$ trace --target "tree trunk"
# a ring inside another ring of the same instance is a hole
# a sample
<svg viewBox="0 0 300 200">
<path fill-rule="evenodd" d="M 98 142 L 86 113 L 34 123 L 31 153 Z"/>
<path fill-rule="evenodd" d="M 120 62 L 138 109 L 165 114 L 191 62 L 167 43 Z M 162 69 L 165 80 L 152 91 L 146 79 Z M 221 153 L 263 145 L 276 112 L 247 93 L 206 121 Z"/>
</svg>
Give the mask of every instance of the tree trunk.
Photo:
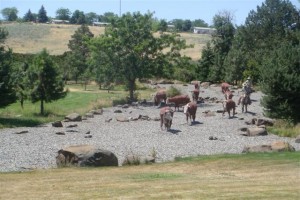
<svg viewBox="0 0 300 200">
<path fill-rule="evenodd" d="M 134 97 L 135 83 L 135 79 L 133 80 L 129 80 L 129 85 L 130 99 L 129 99 L 131 102 L 134 101 Z"/>
<path fill-rule="evenodd" d="M 43 115 L 44 115 L 44 102 L 45 101 L 41 100 L 40 109 L 40 114 Z"/>
</svg>

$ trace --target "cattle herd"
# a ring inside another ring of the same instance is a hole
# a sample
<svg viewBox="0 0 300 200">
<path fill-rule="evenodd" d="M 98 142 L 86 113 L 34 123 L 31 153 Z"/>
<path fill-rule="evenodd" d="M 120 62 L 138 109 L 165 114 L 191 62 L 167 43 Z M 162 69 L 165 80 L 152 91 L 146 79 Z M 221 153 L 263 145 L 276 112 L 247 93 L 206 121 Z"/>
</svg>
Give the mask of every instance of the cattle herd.
<svg viewBox="0 0 300 200">
<path fill-rule="evenodd" d="M 160 110 L 160 125 L 162 130 L 166 128 L 167 132 L 171 128 L 173 116 L 175 111 L 179 111 L 179 107 L 183 107 L 183 111 L 186 116 L 186 120 L 187 124 L 191 124 L 195 121 L 197 109 L 198 105 L 197 104 L 199 99 L 200 87 L 198 83 L 194 83 L 194 90 L 190 92 L 192 92 L 192 102 L 188 95 L 179 95 L 172 97 L 167 98 L 167 94 L 165 90 L 160 90 L 155 94 L 154 99 L 154 103 L 157 107 L 157 105 L 164 105 Z M 223 116 L 227 111 L 229 118 L 234 117 L 235 113 L 236 103 L 232 98 L 234 93 L 230 89 L 230 85 L 225 82 L 221 84 L 221 91 L 224 95 L 223 106 Z M 244 90 L 238 101 L 238 105 L 241 104 L 242 106 L 242 112 L 247 112 L 247 105 L 251 104 L 250 94 L 248 90 Z M 170 107 L 174 105 L 174 110 Z M 230 114 L 232 110 L 232 115 Z"/>
</svg>

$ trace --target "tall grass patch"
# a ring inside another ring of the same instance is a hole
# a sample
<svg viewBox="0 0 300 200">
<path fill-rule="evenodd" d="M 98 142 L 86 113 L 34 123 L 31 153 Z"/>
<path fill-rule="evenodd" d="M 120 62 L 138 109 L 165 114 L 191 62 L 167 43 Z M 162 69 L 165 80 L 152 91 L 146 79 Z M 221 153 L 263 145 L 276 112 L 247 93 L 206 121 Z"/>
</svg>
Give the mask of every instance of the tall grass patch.
<svg viewBox="0 0 300 200">
<path fill-rule="evenodd" d="M 296 125 L 289 122 L 290 121 L 284 120 L 276 120 L 274 124 L 275 125 L 271 127 L 267 127 L 268 132 L 270 132 L 279 136 L 286 137 L 298 137 L 296 136 L 300 135 L 300 123 L 296 124 Z"/>
</svg>

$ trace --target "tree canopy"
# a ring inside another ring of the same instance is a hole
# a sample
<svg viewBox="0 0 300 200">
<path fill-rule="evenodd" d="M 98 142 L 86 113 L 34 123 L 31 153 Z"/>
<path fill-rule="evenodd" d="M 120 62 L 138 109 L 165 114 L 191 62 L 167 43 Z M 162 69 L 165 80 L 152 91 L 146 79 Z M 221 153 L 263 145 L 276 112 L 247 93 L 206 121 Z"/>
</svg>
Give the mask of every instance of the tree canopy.
<svg viewBox="0 0 300 200">
<path fill-rule="evenodd" d="M 18 17 L 17 15 L 18 13 L 18 9 L 16 7 L 13 7 L 9 8 L 5 8 L 1 10 L 1 13 L 5 20 L 10 21 L 16 21 Z"/>
<path fill-rule="evenodd" d="M 0 28 L 0 92 L 1 96 L 0 101 L 0 108 L 8 105 L 15 102 L 16 101 L 16 97 L 15 92 L 13 86 L 13 81 L 11 76 L 12 72 L 12 51 L 10 50 L 6 51 L 3 44 L 8 34 L 6 30 L 1 27 Z"/>
<path fill-rule="evenodd" d="M 38 19 L 38 22 L 41 23 L 46 23 L 48 20 L 47 12 L 46 11 L 43 5 L 42 5 L 38 13 L 38 17 L 37 15 Z"/>
<path fill-rule="evenodd" d="M 66 93 L 64 90 L 64 83 L 62 77 L 58 72 L 57 66 L 55 64 L 46 49 L 43 49 L 41 53 L 37 54 L 34 59 L 32 64 L 29 66 L 28 73 L 27 85 L 29 88 L 30 98 L 33 103 L 40 101 L 40 114 L 44 116 L 44 102 L 51 102 L 58 99 L 65 97 Z"/>
<path fill-rule="evenodd" d="M 138 12 L 132 14 L 128 13 L 112 21 L 110 27 L 106 28 L 104 35 L 95 38 L 91 40 L 90 47 L 92 51 L 91 58 L 92 66 L 101 68 L 100 72 L 116 80 L 120 78 L 125 81 L 128 87 L 130 100 L 134 100 L 135 81 L 140 78 L 145 78 L 157 75 L 163 76 L 166 71 L 172 70 L 172 66 L 174 65 L 176 59 L 180 58 L 179 50 L 186 48 L 187 46 L 184 40 L 180 40 L 179 36 L 175 34 L 162 34 L 158 37 L 154 37 L 152 30 L 152 14 L 150 13 L 143 15 Z"/>
</svg>

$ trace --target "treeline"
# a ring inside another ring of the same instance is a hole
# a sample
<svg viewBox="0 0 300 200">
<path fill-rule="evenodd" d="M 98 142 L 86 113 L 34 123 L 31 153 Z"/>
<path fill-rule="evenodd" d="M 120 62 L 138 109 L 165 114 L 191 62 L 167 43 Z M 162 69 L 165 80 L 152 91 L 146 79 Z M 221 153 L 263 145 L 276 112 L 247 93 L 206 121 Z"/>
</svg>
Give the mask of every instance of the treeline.
<svg viewBox="0 0 300 200">
<path fill-rule="evenodd" d="M 67 8 L 60 8 L 56 10 L 56 16 L 53 18 L 48 16 L 46 10 L 43 5 L 42 5 L 38 13 L 34 13 L 29 9 L 27 13 L 21 18 L 18 17 L 18 9 L 15 7 L 1 9 L 1 13 L 5 20 L 11 22 L 17 21 L 20 22 L 31 22 L 46 23 L 50 22 L 50 23 L 54 20 L 60 20 L 67 21 L 71 24 L 75 24 L 80 25 L 84 24 L 91 25 L 95 22 L 100 22 L 111 23 L 111 21 L 119 17 L 118 15 L 111 12 L 107 12 L 103 14 L 99 14 L 92 12 L 85 13 L 79 10 L 75 10 L 73 13 Z M 154 29 L 164 31 L 168 29 L 168 25 L 171 25 L 172 29 L 183 32 L 188 32 L 192 30 L 192 27 L 208 27 L 208 25 L 205 21 L 201 19 L 197 19 L 192 21 L 188 19 L 174 19 L 170 21 L 167 21 L 163 19 L 152 18 L 153 26 Z"/>
<path fill-rule="evenodd" d="M 96 37 L 92 34 L 87 25 L 83 24 L 75 32 L 68 44 L 70 51 L 60 56 L 50 56 L 45 49 L 38 55 L 29 55 L 26 59 L 19 55 L 17 59 L 12 58 L 12 51 L 5 51 L 3 45 L 0 52 L 1 59 L 0 66 L 0 89 L 1 95 L 7 98 L 0 98 L 0 106 L 5 106 L 12 102 L 26 98 L 34 102 L 39 99 L 46 102 L 54 100 L 65 95 L 62 90 L 63 86 L 63 80 L 80 80 L 85 82 L 96 81 L 100 87 L 109 87 L 113 84 L 122 82 L 126 85 L 129 92 L 129 100 L 134 100 L 136 96 L 135 92 L 136 88 L 135 81 L 139 79 L 160 78 L 176 79 L 186 82 L 193 80 L 208 81 L 215 83 L 225 81 L 234 84 L 240 84 L 246 77 L 250 76 L 255 84 L 260 88 L 265 95 L 262 102 L 266 115 L 275 118 L 287 119 L 291 122 L 296 123 L 300 121 L 300 108 L 298 104 L 300 97 L 300 13 L 291 2 L 283 0 L 266 0 L 256 11 L 252 10 L 249 14 L 244 25 L 235 27 L 232 21 L 234 16 L 229 12 L 221 12 L 215 15 L 213 21 L 216 31 L 211 40 L 203 49 L 201 59 L 196 61 L 180 54 L 182 49 L 191 48 L 178 34 L 161 31 L 158 37 L 153 36 L 153 15 L 150 13 L 143 15 L 139 13 L 128 13 L 111 21 L 111 25 L 106 28 L 104 34 Z M 4 41 L 6 36 L 5 31 L 0 28 L 0 41 Z M 11 76 L 19 77 L 17 83 L 10 80 L 17 80 Z M 44 85 L 49 84 L 49 88 Z M 51 93 L 46 92 L 51 89 Z"/>
</svg>

